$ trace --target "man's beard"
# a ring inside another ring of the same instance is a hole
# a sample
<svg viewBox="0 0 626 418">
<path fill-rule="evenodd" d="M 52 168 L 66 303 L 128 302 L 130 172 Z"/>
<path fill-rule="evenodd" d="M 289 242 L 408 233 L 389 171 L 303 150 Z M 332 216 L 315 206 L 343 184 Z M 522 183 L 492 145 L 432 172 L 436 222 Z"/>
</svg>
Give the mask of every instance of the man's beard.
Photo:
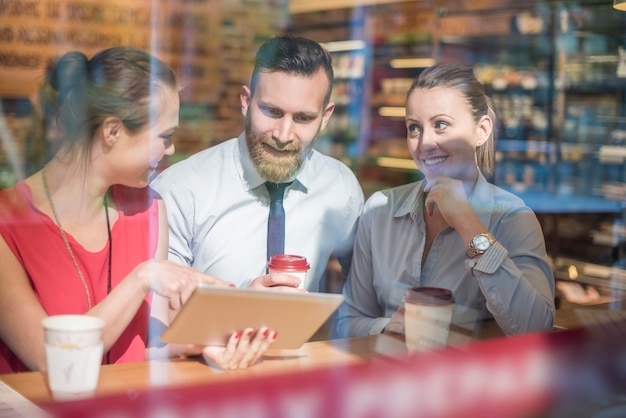
<svg viewBox="0 0 626 418">
<path fill-rule="evenodd" d="M 292 180 L 298 172 L 302 163 L 302 151 L 298 145 L 291 144 L 282 150 L 291 152 L 288 155 L 277 157 L 271 154 L 264 149 L 264 144 L 276 145 L 276 141 L 271 138 L 270 134 L 265 134 L 255 137 L 251 130 L 250 118 L 246 117 L 246 126 L 245 133 L 248 150 L 252 161 L 258 173 L 268 181 L 276 183 L 283 183 Z"/>
</svg>

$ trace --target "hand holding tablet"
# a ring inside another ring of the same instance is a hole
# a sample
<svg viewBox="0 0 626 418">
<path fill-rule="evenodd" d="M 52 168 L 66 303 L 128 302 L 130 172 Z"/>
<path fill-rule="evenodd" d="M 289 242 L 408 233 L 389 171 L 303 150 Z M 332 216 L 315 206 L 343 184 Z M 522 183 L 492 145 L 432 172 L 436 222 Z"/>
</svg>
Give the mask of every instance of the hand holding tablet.
<svg viewBox="0 0 626 418">
<path fill-rule="evenodd" d="M 277 332 L 277 339 L 272 343 L 272 348 L 287 349 L 299 348 L 315 333 L 340 305 L 344 297 L 337 294 L 289 292 L 221 287 L 201 284 L 196 289 L 162 337 L 163 341 L 170 343 L 225 346 L 229 338 L 237 331 L 266 328 Z"/>
</svg>

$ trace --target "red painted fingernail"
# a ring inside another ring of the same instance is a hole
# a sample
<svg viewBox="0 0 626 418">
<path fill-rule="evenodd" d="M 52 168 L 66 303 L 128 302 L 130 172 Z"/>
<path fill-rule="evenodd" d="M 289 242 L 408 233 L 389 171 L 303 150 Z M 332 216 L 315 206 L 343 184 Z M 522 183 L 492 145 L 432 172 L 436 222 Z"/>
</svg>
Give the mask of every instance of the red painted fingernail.
<svg viewBox="0 0 626 418">
<path fill-rule="evenodd" d="M 233 288 L 237 286 L 236 285 L 231 283 L 230 282 L 229 287 Z"/>
<path fill-rule="evenodd" d="M 269 329 L 267 329 L 263 332 L 263 336 L 266 337 L 267 337 L 269 333 Z"/>
<path fill-rule="evenodd" d="M 274 331 L 273 334 L 272 338 L 275 339 L 277 338 L 277 331 Z"/>
<path fill-rule="evenodd" d="M 252 336 L 252 335 L 254 332 L 254 330 L 250 329 L 252 330 L 248 330 L 246 333 L 246 336 Z"/>
<path fill-rule="evenodd" d="M 237 331 L 234 337 L 235 339 L 239 339 L 241 335 L 241 331 Z"/>
</svg>

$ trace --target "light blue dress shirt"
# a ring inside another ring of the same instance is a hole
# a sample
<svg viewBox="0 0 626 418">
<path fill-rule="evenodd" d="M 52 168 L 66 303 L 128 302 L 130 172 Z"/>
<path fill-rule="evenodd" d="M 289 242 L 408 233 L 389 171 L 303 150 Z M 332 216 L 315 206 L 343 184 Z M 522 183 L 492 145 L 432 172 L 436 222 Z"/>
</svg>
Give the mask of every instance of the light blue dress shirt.
<svg viewBox="0 0 626 418">
<path fill-rule="evenodd" d="M 270 199 L 264 180 L 257 172 L 249 156 L 244 134 L 206 149 L 168 168 L 150 184 L 164 199 L 167 209 L 170 232 L 169 241 L 169 259 L 183 265 L 189 266 L 240 286 L 247 286 L 250 281 L 266 272 L 267 223 Z M 320 282 L 331 255 L 338 258 L 345 273 L 349 267 L 357 220 L 362 210 L 364 199 L 360 184 L 350 169 L 342 162 L 313 150 L 309 154 L 294 182 L 285 190 L 284 203 L 286 216 L 285 253 L 306 256 L 311 266 L 307 276 L 307 290 L 318 291 Z"/>
<path fill-rule="evenodd" d="M 478 217 L 498 241 L 480 258 L 468 259 L 465 253 L 468 245 L 453 228 L 447 226 L 435 239 L 424 264 L 421 263 L 425 242 L 425 225 L 423 217 L 424 182 L 420 181 L 373 194 L 367 201 L 358 225 L 351 269 L 343 291 L 346 301 L 339 309 L 336 336 L 355 336 L 380 333 L 403 301 L 405 290 L 414 286 L 429 286 L 446 288 L 452 291 L 456 301 L 452 322 L 468 328 L 479 324 L 479 320 L 493 316 L 506 335 L 539 330 L 552 330 L 554 316 L 554 277 L 546 253 L 543 233 L 535 215 L 518 197 L 489 183 L 481 174 L 468 202 Z"/>
</svg>

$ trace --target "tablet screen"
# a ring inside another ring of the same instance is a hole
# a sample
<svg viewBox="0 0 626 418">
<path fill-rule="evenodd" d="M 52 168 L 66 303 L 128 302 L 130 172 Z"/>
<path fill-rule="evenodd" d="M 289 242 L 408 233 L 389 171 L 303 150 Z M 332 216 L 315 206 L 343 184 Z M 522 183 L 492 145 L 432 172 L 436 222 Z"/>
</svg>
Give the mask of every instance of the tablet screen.
<svg viewBox="0 0 626 418">
<path fill-rule="evenodd" d="M 171 343 L 182 343 L 204 345 L 225 345 L 230 335 L 234 332 L 249 328 L 257 329 L 265 325 L 279 333 L 271 348 L 293 349 L 300 347 L 316 332 L 340 305 L 343 300 L 343 295 L 322 293 L 301 293 L 214 286 L 202 284 L 198 287 L 162 336 L 163 341 Z"/>
</svg>

